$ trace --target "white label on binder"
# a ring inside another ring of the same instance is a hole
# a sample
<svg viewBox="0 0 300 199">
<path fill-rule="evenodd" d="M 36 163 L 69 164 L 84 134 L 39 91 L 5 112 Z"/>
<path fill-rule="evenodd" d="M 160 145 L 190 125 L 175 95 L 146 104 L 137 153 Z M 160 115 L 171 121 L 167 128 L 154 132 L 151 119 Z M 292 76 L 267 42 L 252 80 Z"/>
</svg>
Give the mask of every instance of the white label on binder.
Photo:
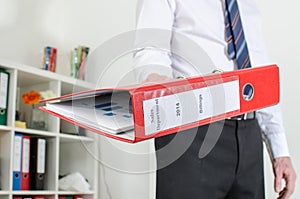
<svg viewBox="0 0 300 199">
<path fill-rule="evenodd" d="M 144 115 L 145 133 L 147 136 L 158 132 L 179 126 L 220 115 L 229 112 L 240 110 L 239 87 L 239 80 L 234 80 L 228 82 L 183 92 L 171 95 L 160 97 L 144 101 L 143 104 Z"/>
<path fill-rule="evenodd" d="M 22 172 L 28 173 L 29 172 L 29 168 L 30 154 L 30 140 L 26 138 L 23 138 L 23 146 L 22 161 L 23 159 L 22 164 Z"/>
<path fill-rule="evenodd" d="M 21 171 L 21 160 L 22 144 L 22 137 L 20 136 L 15 136 L 14 139 L 14 148 L 13 165 L 13 171 L 17 171 L 17 172 Z"/>
<path fill-rule="evenodd" d="M 37 173 L 45 173 L 45 166 L 46 150 L 46 140 L 44 139 L 38 139 L 38 147 L 37 164 Z"/>
<path fill-rule="evenodd" d="M 0 108 L 6 109 L 7 101 L 7 92 L 8 88 L 7 90 L 8 84 L 8 74 L 4 73 L 0 73 L 0 97 L 1 95 L 0 100 Z"/>
</svg>

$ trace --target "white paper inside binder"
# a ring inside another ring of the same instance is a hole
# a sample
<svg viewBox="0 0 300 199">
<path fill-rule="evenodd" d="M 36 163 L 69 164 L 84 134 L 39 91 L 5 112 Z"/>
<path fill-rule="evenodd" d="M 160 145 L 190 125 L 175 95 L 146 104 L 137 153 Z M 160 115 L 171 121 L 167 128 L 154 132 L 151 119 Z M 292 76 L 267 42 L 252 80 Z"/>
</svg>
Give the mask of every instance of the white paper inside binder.
<svg viewBox="0 0 300 199">
<path fill-rule="evenodd" d="M 179 126 L 206 119 L 227 113 L 240 110 L 239 79 L 226 82 L 197 89 L 151 99 L 143 102 L 145 133 L 147 136 L 158 132 Z"/>
<path fill-rule="evenodd" d="M 95 95 L 88 97 L 81 98 L 83 97 L 81 95 L 79 99 L 69 99 L 64 101 L 53 103 L 46 104 L 46 108 L 51 111 L 58 113 L 66 118 L 69 118 L 77 123 L 86 125 L 94 129 L 103 131 L 107 133 L 116 134 L 125 132 L 133 130 L 133 117 L 131 111 L 130 97 L 129 92 L 126 91 L 122 92 L 106 92 L 101 95 Z"/>
</svg>

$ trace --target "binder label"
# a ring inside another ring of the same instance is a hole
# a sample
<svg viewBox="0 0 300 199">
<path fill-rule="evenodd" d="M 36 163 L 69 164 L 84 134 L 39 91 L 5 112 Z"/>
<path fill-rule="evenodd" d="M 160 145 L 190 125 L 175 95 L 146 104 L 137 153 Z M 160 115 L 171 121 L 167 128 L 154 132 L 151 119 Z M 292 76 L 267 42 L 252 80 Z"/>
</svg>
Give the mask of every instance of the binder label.
<svg viewBox="0 0 300 199">
<path fill-rule="evenodd" d="M 38 142 L 38 154 L 37 159 L 38 157 L 37 168 L 37 173 L 45 173 L 45 157 L 46 153 L 45 155 L 46 149 L 46 140 L 42 139 L 39 139 Z"/>
<path fill-rule="evenodd" d="M 229 112 L 241 110 L 240 109 L 239 80 L 234 80 L 227 82 L 218 84 L 175 94 L 156 98 L 143 101 L 145 132 L 146 135 L 150 135 L 158 132 L 179 126 L 220 115 Z"/>
<path fill-rule="evenodd" d="M 21 171 L 21 155 L 22 147 L 21 149 L 22 145 L 22 137 L 20 136 L 15 136 L 14 139 L 14 154 L 13 158 L 14 156 L 13 163 L 13 171 Z"/>
<path fill-rule="evenodd" d="M 4 73 L 0 73 L 0 96 L 3 96 L 1 97 L 0 98 L 0 108 L 6 109 L 7 103 L 7 92 L 8 88 L 7 90 L 8 84 L 8 74 Z"/>
<path fill-rule="evenodd" d="M 30 153 L 30 140 L 28 139 L 23 139 L 23 152 L 22 156 L 23 154 L 22 168 L 22 172 L 27 173 L 29 173 L 29 169 Z"/>
</svg>

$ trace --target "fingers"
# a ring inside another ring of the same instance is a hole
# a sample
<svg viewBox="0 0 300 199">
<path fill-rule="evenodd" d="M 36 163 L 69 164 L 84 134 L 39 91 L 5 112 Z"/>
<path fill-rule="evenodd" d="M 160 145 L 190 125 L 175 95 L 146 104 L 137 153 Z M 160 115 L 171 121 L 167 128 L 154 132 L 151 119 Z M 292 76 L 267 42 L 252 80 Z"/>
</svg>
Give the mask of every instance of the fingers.
<svg viewBox="0 0 300 199">
<path fill-rule="evenodd" d="M 294 191 L 295 183 L 296 178 L 295 177 L 294 175 L 287 175 L 283 177 L 284 178 L 276 178 L 276 183 L 275 181 L 276 187 L 276 192 L 279 193 L 278 198 L 279 199 L 286 199 L 290 198 L 290 197 Z M 281 191 L 282 183 L 282 179 L 284 179 L 286 183 L 286 186 Z M 280 183 L 278 180 L 277 182 L 277 179 L 279 180 L 280 179 Z"/>
<path fill-rule="evenodd" d="M 286 198 L 286 189 L 282 189 L 284 190 L 280 191 L 277 199 L 282 199 Z"/>
<path fill-rule="evenodd" d="M 284 178 L 286 182 L 286 187 L 280 192 L 284 192 L 281 194 L 283 199 L 287 199 L 291 196 L 294 191 L 296 178 L 296 175 L 292 174 L 292 175 L 288 173 L 288 174 L 285 175 Z"/>
<path fill-rule="evenodd" d="M 155 73 L 151 73 L 153 74 L 148 75 L 147 79 L 142 83 L 157 82 L 168 80 L 172 79 L 171 78 L 167 76 L 161 75 Z"/>
<path fill-rule="evenodd" d="M 274 161 L 273 165 L 275 177 L 274 184 L 275 191 L 278 193 L 278 199 L 286 199 L 290 198 L 290 197 L 294 191 L 296 180 L 296 174 L 293 168 L 290 158 L 286 157 L 282 157 L 284 158 L 278 158 Z M 282 180 L 286 181 L 285 182 L 285 186 L 282 190 Z"/>
<path fill-rule="evenodd" d="M 292 194 L 292 192 L 287 190 L 285 187 L 281 192 L 280 190 L 280 192 L 277 199 L 289 199 Z"/>
</svg>

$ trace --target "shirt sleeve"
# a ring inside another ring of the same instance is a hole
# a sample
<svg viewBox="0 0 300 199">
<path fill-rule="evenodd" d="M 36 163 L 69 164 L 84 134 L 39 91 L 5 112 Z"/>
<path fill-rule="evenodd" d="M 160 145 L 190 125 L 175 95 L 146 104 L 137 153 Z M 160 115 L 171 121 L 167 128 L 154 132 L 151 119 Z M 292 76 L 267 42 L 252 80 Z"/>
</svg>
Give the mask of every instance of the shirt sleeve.
<svg viewBox="0 0 300 199">
<path fill-rule="evenodd" d="M 257 118 L 260 126 L 263 132 L 263 136 L 270 155 L 271 159 L 279 157 L 283 157 L 290 156 L 284 127 L 282 117 L 281 107 L 280 103 L 273 106 L 258 110 L 257 113 Z M 258 60 L 262 61 L 260 63 L 256 63 L 256 65 L 260 65 L 273 64 L 269 60 L 269 58 L 263 37 L 257 37 L 257 42 L 259 42 L 260 48 L 259 52 L 257 52 Z"/>
<path fill-rule="evenodd" d="M 174 20 L 175 2 L 172 0 L 139 0 L 137 7 L 136 35 L 135 42 L 134 65 L 134 69 L 136 77 L 138 82 L 141 82 L 146 79 L 149 74 L 153 73 L 157 73 L 161 75 L 165 75 L 172 78 L 172 70 L 171 66 L 172 62 L 170 57 L 171 53 L 171 45 L 172 31 Z"/>
<path fill-rule="evenodd" d="M 287 142 L 285 132 L 283 125 L 282 117 L 281 113 L 280 104 L 273 106 L 259 110 L 257 112 L 257 118 L 264 135 L 265 139 L 266 146 L 268 147 L 271 158 L 275 158 L 279 157 L 290 156 Z"/>
</svg>

